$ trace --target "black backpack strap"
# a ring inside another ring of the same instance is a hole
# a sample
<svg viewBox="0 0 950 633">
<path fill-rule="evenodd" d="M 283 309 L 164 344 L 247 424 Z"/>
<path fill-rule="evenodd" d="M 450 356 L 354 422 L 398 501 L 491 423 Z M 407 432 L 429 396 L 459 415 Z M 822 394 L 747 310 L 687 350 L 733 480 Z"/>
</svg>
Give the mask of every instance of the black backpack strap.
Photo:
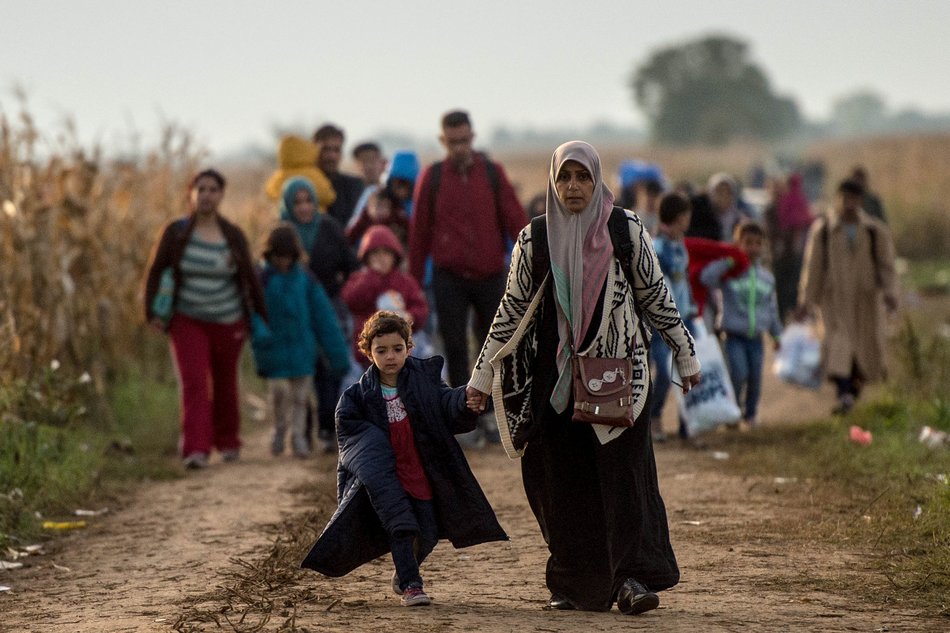
<svg viewBox="0 0 950 633">
<path fill-rule="evenodd" d="M 497 166 L 485 153 L 478 153 L 485 160 L 487 175 L 492 192 L 499 229 L 504 239 L 507 236 L 501 202 L 500 186 L 500 177 Z M 438 161 L 433 164 L 429 173 L 429 205 L 432 213 L 434 214 L 444 161 Z"/>
<path fill-rule="evenodd" d="M 531 220 L 532 267 L 532 287 L 535 292 L 541 285 L 550 268 L 550 256 L 549 252 L 546 228 L 546 216 L 542 215 Z"/>
<path fill-rule="evenodd" d="M 438 191 L 440 186 L 441 176 L 444 161 L 439 161 L 434 163 L 430 169 L 429 176 L 429 206 L 431 217 L 435 217 L 435 208 Z"/>
<path fill-rule="evenodd" d="M 883 280 L 880 271 L 877 250 L 877 232 L 873 225 L 868 225 L 867 227 L 870 244 L 870 252 L 874 273 L 875 283 L 878 289 L 883 288 Z"/>
<path fill-rule="evenodd" d="M 619 260 L 621 268 L 631 290 L 635 290 L 636 286 L 632 266 L 632 261 L 634 246 L 630 235 L 629 220 L 623 208 L 614 206 L 608 221 L 608 229 L 614 252 L 614 256 Z M 648 339 L 645 319 L 639 303 L 635 299 L 634 308 L 640 325 L 642 338 L 645 345 Z"/>
</svg>

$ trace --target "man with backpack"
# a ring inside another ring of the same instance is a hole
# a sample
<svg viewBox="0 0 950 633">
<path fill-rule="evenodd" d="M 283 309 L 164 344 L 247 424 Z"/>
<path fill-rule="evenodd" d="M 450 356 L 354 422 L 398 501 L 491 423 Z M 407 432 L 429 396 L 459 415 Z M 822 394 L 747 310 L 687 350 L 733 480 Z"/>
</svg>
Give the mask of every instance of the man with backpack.
<svg viewBox="0 0 950 633">
<path fill-rule="evenodd" d="M 887 226 L 863 210 L 864 188 L 859 182 L 849 178 L 840 183 L 835 207 L 811 225 L 806 245 L 799 293 L 802 316 L 817 308 L 824 326 L 825 335 L 823 345 L 824 369 L 827 376 L 836 385 L 838 401 L 833 413 L 845 414 L 852 408 L 864 385 L 886 377 L 883 307 L 892 314 L 897 308 L 897 293 L 894 263 L 895 254 L 893 242 Z"/>
<path fill-rule="evenodd" d="M 469 359 L 469 310 L 475 311 L 475 338 L 480 341 L 485 339 L 505 287 L 508 249 L 527 222 L 527 217 L 501 166 L 473 149 L 474 136 L 468 112 L 452 111 L 443 116 L 440 140 L 446 151 L 446 158 L 427 167 L 416 184 L 409 236 L 409 270 L 422 284 L 425 280 L 427 260 L 431 257 L 433 267 L 432 286 L 440 331 L 448 364 L 450 382 L 454 386 L 467 384 L 471 367 Z"/>
</svg>

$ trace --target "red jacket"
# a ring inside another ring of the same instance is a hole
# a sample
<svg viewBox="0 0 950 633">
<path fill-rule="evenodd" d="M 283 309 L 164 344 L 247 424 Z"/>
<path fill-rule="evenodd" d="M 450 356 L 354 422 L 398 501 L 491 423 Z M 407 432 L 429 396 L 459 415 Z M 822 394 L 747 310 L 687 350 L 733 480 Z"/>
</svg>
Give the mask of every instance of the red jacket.
<svg viewBox="0 0 950 633">
<path fill-rule="evenodd" d="M 393 309 L 386 305 L 392 298 L 398 302 L 400 296 L 405 307 L 401 308 L 411 316 L 413 323 L 413 331 L 417 331 L 424 326 L 429 310 L 426 298 L 416 280 L 399 268 L 403 255 L 403 249 L 395 235 L 385 226 L 378 225 L 370 228 L 366 233 L 360 245 L 359 258 L 364 263 L 364 267 L 349 277 L 341 292 L 341 297 L 353 316 L 354 322 L 354 338 L 353 342 L 356 358 L 366 366 L 369 362 L 358 349 L 357 343 L 359 335 L 366 321 L 379 309 Z M 396 255 L 396 265 L 388 274 L 383 275 L 365 266 L 368 252 L 380 248 L 388 249 Z M 395 293 L 399 296 L 386 297 L 387 293 Z"/>
<path fill-rule="evenodd" d="M 700 275 L 703 269 L 711 262 L 726 257 L 732 257 L 737 264 L 723 276 L 727 279 L 742 275 L 749 266 L 749 260 L 746 254 L 734 245 L 714 240 L 694 237 L 687 237 L 684 241 L 689 257 L 688 271 L 690 286 L 699 315 L 702 315 L 708 296 L 708 289 L 700 280 Z"/>
<path fill-rule="evenodd" d="M 410 219 L 409 264 L 410 273 L 421 282 L 424 276 L 426 259 L 431 255 L 436 269 L 443 269 L 467 279 L 484 279 L 503 272 L 506 266 L 507 237 L 514 241 L 520 231 L 527 223 L 527 217 L 503 169 L 496 162 L 499 184 L 500 213 L 495 207 L 495 196 L 489 179 L 484 156 L 476 153 L 472 164 L 463 175 L 448 161 L 444 162 L 441 172 L 439 187 L 435 200 L 435 209 L 431 208 L 430 178 L 431 166 L 427 167 L 418 181 L 414 194 L 413 212 Z M 500 215 L 504 226 L 498 226 Z"/>
</svg>

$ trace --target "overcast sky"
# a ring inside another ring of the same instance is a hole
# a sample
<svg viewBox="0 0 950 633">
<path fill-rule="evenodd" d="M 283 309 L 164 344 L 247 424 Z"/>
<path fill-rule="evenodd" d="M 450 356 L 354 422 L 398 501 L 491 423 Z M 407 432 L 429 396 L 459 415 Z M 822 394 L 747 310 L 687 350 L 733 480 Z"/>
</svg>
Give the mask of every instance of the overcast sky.
<svg viewBox="0 0 950 633">
<path fill-rule="evenodd" d="M 435 137 L 441 113 L 456 106 L 470 109 L 477 129 L 486 134 L 497 125 L 546 127 L 585 124 L 604 119 L 620 124 L 643 125 L 627 84 L 631 70 L 657 48 L 712 32 L 737 36 L 751 42 L 753 58 L 764 67 L 779 92 L 792 94 L 809 118 L 826 118 L 836 98 L 863 86 L 881 92 L 893 108 L 914 105 L 928 111 L 950 111 L 949 2 L 942 0 L 799 0 L 793 4 L 751 0 L 666 0 L 662 2 L 551 0 L 539 2 L 513 0 L 368 2 L 362 1 L 120 1 L 0 0 L 0 110 L 15 111 L 11 88 L 16 83 L 28 90 L 31 110 L 45 127 L 68 115 L 75 117 L 82 137 L 110 144 L 132 127 L 150 135 L 163 119 L 181 122 L 215 153 L 227 153 L 251 143 L 269 143 L 273 125 L 313 127 L 327 118 L 347 128 L 348 144 L 385 129 Z"/>
</svg>

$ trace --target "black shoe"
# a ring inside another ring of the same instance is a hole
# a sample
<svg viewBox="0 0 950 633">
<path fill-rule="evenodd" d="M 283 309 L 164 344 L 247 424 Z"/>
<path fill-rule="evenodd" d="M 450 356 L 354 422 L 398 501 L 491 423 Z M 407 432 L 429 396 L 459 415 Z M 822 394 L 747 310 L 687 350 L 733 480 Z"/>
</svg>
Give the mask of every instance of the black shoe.
<svg viewBox="0 0 950 633">
<path fill-rule="evenodd" d="M 618 608 L 624 615 L 634 615 L 655 609 L 659 606 L 659 599 L 657 595 L 635 579 L 629 578 L 623 584 L 619 591 L 617 600 Z"/>
<path fill-rule="evenodd" d="M 573 604 L 567 599 L 557 594 L 552 594 L 547 604 L 544 608 L 550 610 L 574 610 L 575 608 Z"/>
</svg>

